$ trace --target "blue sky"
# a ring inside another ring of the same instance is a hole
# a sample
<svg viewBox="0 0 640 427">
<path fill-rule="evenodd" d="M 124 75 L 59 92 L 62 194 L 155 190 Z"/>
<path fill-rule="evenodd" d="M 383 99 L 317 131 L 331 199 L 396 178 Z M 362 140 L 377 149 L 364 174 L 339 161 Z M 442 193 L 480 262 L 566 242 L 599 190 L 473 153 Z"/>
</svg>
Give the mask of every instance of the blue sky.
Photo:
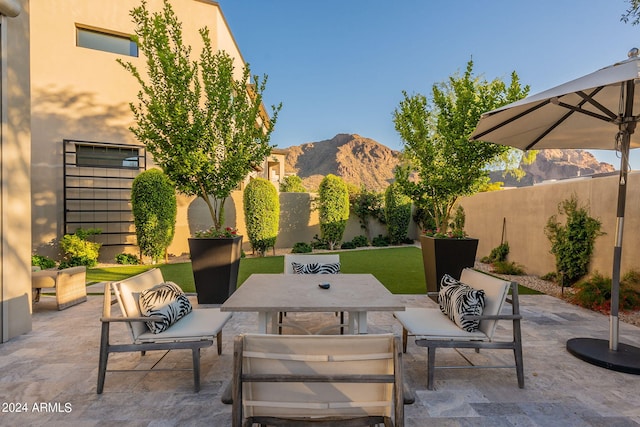
<svg viewBox="0 0 640 427">
<path fill-rule="evenodd" d="M 373 0 L 327 0 L 318 2 L 297 0 L 218 0 L 244 58 L 250 65 L 253 74 L 267 74 L 269 78 L 265 99 L 266 106 L 283 102 L 283 107 L 271 141 L 280 148 L 329 139 L 339 133 L 356 133 L 398 150 L 402 148 L 401 141 L 393 126 L 392 113 L 402 99 L 402 91 L 430 96 L 432 84 L 444 81 L 452 74 L 463 71 L 468 60 L 473 58 L 475 73 L 489 80 L 497 77 L 508 80 L 512 71 L 517 71 L 522 83 L 531 86 L 531 94 L 550 88 L 626 58 L 629 48 L 640 47 L 640 26 L 622 23 L 619 19 L 629 4 L 623 0 L 491 0 L 487 1 Z M 619 167 L 619 161 L 612 151 L 593 152 L 598 159 Z M 640 149 L 631 156 L 631 168 L 640 169 Z"/>
</svg>

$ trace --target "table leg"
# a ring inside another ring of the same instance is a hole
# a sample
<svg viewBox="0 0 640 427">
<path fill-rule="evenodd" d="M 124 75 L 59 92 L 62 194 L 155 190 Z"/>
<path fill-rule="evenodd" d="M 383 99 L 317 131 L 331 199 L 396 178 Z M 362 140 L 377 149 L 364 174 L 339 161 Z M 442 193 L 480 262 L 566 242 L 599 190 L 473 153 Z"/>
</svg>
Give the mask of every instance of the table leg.
<svg viewBox="0 0 640 427">
<path fill-rule="evenodd" d="M 258 333 L 260 333 L 264 334 L 268 333 L 268 328 L 269 322 L 271 319 L 270 313 L 261 311 L 262 312 L 258 312 Z"/>
<path fill-rule="evenodd" d="M 356 323 L 357 312 L 348 312 L 348 333 L 351 334 L 356 334 L 356 327 L 355 323 Z"/>
<path fill-rule="evenodd" d="M 368 333 L 367 328 L 367 312 L 365 311 L 360 311 L 362 312 L 357 312 L 358 320 L 358 334 L 366 334 Z"/>
</svg>

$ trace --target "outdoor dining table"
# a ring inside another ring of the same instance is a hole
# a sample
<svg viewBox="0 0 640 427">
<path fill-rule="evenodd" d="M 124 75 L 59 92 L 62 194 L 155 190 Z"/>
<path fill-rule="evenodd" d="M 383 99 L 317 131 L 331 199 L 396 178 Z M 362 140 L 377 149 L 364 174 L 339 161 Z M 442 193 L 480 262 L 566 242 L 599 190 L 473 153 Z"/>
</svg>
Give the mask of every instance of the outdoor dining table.
<svg viewBox="0 0 640 427">
<path fill-rule="evenodd" d="M 392 294 L 371 274 L 345 274 L 325 275 L 303 274 L 252 274 L 220 307 L 220 311 L 239 312 L 258 312 L 258 333 L 268 333 L 269 325 L 273 325 L 272 331 L 277 329 L 277 312 L 348 312 L 349 325 L 348 330 L 350 334 L 367 334 L 367 313 L 371 311 L 402 311 L 406 309 L 400 298 Z M 329 283 L 328 289 L 324 289 L 318 285 Z"/>
</svg>

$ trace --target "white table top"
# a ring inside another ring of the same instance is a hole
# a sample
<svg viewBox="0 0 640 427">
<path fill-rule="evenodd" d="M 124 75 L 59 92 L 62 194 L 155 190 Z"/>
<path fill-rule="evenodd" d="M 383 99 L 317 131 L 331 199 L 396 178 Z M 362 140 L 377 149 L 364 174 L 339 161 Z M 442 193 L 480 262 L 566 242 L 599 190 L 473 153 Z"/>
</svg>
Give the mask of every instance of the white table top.
<svg viewBox="0 0 640 427">
<path fill-rule="evenodd" d="M 405 307 L 400 298 L 392 294 L 371 274 L 356 274 L 314 275 L 294 274 L 290 275 L 278 274 L 253 274 L 232 294 L 220 308 L 221 311 L 253 312 L 270 312 L 274 311 L 297 312 L 345 311 L 350 312 L 365 311 L 404 311 Z M 317 285 L 325 282 L 330 284 L 330 289 L 322 289 Z"/>
</svg>

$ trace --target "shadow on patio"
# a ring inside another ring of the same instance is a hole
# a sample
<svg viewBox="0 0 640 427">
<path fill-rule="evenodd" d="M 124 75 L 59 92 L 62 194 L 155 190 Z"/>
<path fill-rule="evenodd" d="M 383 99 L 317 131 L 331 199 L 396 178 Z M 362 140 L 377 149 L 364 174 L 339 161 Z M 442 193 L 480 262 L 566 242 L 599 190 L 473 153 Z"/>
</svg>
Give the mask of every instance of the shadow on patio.
<svg viewBox="0 0 640 427">
<path fill-rule="evenodd" d="M 221 395 L 231 379 L 233 339 L 236 334 L 256 331 L 257 317 L 255 313 L 236 313 L 223 330 L 223 355 L 218 357 L 214 346 L 202 350 L 202 390 L 193 394 L 192 372 L 182 371 L 147 373 L 107 373 L 104 394 L 96 395 L 96 389 L 102 296 L 89 296 L 88 302 L 60 312 L 51 298 L 46 297 L 34 307 L 33 331 L 0 345 L 0 396 L 2 400 L 2 425 L 72 424 L 77 425 L 202 425 L 227 426 L 231 424 L 231 407 L 220 402 Z M 524 425 L 557 426 L 603 425 L 631 426 L 640 423 L 638 404 L 638 376 L 610 371 L 590 365 L 570 355 L 565 349 L 566 340 L 575 337 L 593 337 L 604 338 L 608 337 L 608 317 L 571 305 L 551 296 L 541 295 L 521 295 L 525 375 L 525 388 L 519 390 L 514 369 L 437 370 L 434 391 L 426 391 L 426 349 L 418 347 L 411 341 L 404 359 L 405 379 L 415 392 L 416 403 L 405 407 L 406 426 L 441 425 Z M 109 358 L 109 369 L 149 367 L 162 356 L 163 352 L 151 352 L 141 358 L 139 354 L 115 354 Z M 390 313 L 369 313 L 369 333 L 392 332 L 401 335 L 401 327 Z M 191 368 L 190 351 L 172 351 L 161 361 L 161 367 Z M 467 358 L 480 364 L 486 358 L 512 360 L 511 352 L 461 350 Z M 640 346 L 640 328 L 621 323 L 621 341 Z M 463 364 L 461 356 L 453 350 L 440 349 L 436 364 Z M 402 295 L 408 306 L 428 305 L 432 302 L 422 295 Z M 505 326 L 499 326 L 497 334 L 510 334 Z M 315 323 L 323 315 L 313 313 Z M 128 333 L 123 324 L 120 333 Z"/>
</svg>

